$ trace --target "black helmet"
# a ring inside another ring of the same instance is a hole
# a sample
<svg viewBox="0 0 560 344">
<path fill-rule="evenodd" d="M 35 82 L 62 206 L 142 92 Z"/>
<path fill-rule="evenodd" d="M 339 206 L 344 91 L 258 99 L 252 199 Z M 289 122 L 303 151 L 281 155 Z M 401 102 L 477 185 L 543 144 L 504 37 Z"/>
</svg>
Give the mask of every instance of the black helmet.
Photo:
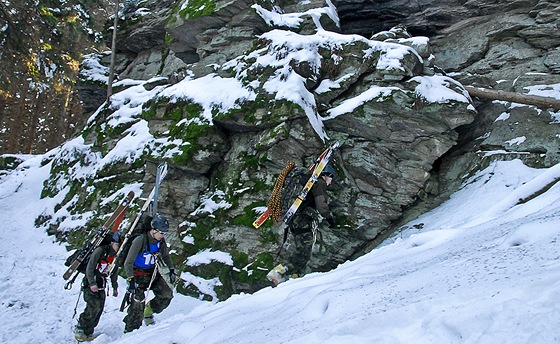
<svg viewBox="0 0 560 344">
<path fill-rule="evenodd" d="M 114 242 L 121 243 L 121 233 L 117 231 L 118 232 L 115 232 L 109 231 L 104 237 L 102 242 L 101 245 L 108 245 Z"/>
<path fill-rule="evenodd" d="M 321 174 L 334 179 L 336 175 L 335 172 L 334 168 L 330 165 L 326 165 Z"/>
<path fill-rule="evenodd" d="M 163 233 L 168 232 L 169 228 L 169 224 L 167 220 L 164 216 L 158 214 L 152 219 L 151 223 L 151 227 Z"/>
<path fill-rule="evenodd" d="M 115 231 L 117 232 L 112 233 L 111 240 L 111 242 L 119 243 L 120 244 L 122 240 L 122 235 L 119 231 Z"/>
</svg>

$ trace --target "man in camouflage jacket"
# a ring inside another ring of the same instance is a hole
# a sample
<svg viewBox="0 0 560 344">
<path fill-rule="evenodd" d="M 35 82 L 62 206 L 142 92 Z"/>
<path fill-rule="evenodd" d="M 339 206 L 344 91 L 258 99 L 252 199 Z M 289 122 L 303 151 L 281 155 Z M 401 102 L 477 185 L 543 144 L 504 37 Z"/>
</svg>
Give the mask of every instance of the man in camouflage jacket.
<svg viewBox="0 0 560 344">
<path fill-rule="evenodd" d="M 292 219 L 289 225 L 289 229 L 293 236 L 297 253 L 291 257 L 288 266 L 289 273 L 300 276 L 306 273 L 306 265 L 310 258 L 317 233 L 319 220 L 319 214 L 325 219 L 330 227 L 334 227 L 334 221 L 328 205 L 327 187 L 331 184 L 335 174 L 333 168 L 329 165 L 327 165 L 316 182 L 314 184 L 306 198 Z"/>
<path fill-rule="evenodd" d="M 114 232 L 107 236 L 99 247 L 93 251 L 88 261 L 82 285 L 83 296 L 86 303 L 86 307 L 79 317 L 79 319 L 74 331 L 76 340 L 81 341 L 88 341 L 93 340 L 92 336 L 95 328 L 98 324 L 105 305 L 107 284 L 107 275 L 110 265 L 113 261 L 118 250 L 121 240 L 120 232 Z M 111 282 L 114 297 L 118 296 L 118 290 L 117 273 L 111 274 Z"/>
</svg>

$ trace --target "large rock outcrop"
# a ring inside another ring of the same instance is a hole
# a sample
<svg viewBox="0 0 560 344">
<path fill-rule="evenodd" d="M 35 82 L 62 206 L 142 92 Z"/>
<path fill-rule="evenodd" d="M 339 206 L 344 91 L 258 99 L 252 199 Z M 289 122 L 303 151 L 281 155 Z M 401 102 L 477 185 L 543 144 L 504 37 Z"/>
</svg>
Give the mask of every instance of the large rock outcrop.
<svg viewBox="0 0 560 344">
<path fill-rule="evenodd" d="M 425 2 L 416 6 L 407 6 L 405 11 L 399 11 L 404 5 L 399 1 L 345 2 L 339 6 L 342 27 L 349 31 L 368 34 L 369 24 L 355 15 L 361 11 L 378 11 L 380 20 L 374 21 L 377 31 L 399 23 L 407 25 L 410 31 L 430 36 L 436 66 L 440 72 L 446 73 L 465 85 L 525 94 L 557 97 L 560 83 L 559 58 L 560 41 L 558 36 L 559 8 L 554 2 L 546 0 L 527 1 L 511 1 Z M 537 167 L 548 167 L 560 162 L 557 147 L 560 143 L 557 135 L 558 125 L 557 113 L 551 110 L 515 103 L 474 98 L 478 114 L 474 122 L 459 129 L 459 143 L 438 161 L 433 174 L 439 188 L 436 198 L 429 197 L 408 211 L 401 222 L 405 222 L 426 211 L 443 200 L 456 190 L 470 173 L 483 168 L 495 159 L 521 159 L 527 164 Z"/>
<path fill-rule="evenodd" d="M 254 291 L 268 284 L 263 275 L 274 263 L 274 256 L 282 239 L 282 227 L 267 225 L 257 232 L 250 225 L 266 202 L 277 175 L 290 159 L 303 166 L 310 164 L 328 140 L 339 139 L 343 144 L 335 155 L 334 164 L 339 176 L 333 188 L 331 205 L 338 227 L 331 229 L 321 224 L 321 237 L 308 268 L 312 271 L 326 271 L 371 249 L 406 220 L 438 203 L 458 186 L 464 177 L 490 160 L 480 149 L 510 149 L 505 158 L 531 156 L 527 161 L 544 164 L 557 163 L 556 153 L 543 144 L 547 137 L 524 139 L 508 136 L 527 115 L 539 116 L 540 121 L 523 121 L 554 132 L 550 114 L 531 107 L 519 107 L 501 103 L 474 103 L 458 80 L 472 84 L 489 82 L 498 74 L 476 75 L 459 73 L 473 64 L 462 65 L 453 75 L 449 66 L 441 67 L 438 56 L 449 63 L 441 45 L 436 52 L 428 37 L 412 36 L 403 25 L 365 36 L 342 34 L 336 8 L 330 1 L 260 6 L 242 0 L 208 2 L 191 9 L 185 1 L 168 10 L 149 1 L 128 28 L 138 38 L 145 34 L 154 45 L 146 50 L 138 49 L 138 42 L 124 40 L 119 52 L 121 90 L 89 120 L 83 135 L 45 158 L 45 163 L 53 162 L 53 176 L 45 186 L 45 196 L 52 197 L 63 190 L 70 190 L 57 209 L 45 214 L 39 221 L 65 238 L 74 229 L 66 225 L 67 214 L 99 204 L 102 198 L 122 192 L 136 182 L 144 183 L 144 193 L 153 181 L 153 161 L 168 160 L 171 173 L 162 186 L 159 211 L 170 218 L 173 227 L 178 229 L 173 244 L 184 282 L 179 289 L 185 293 L 203 294 L 208 298 L 224 298 L 234 292 Z M 509 111 L 509 117 L 496 121 L 499 110 Z M 283 253 L 288 256 L 295 250 L 289 240 Z M 202 253 L 213 258 L 203 263 L 196 258 Z M 457 21 L 465 18 L 450 4 Z M 452 25 L 432 23 L 438 29 Z M 523 153 L 516 149 L 531 144 Z"/>
</svg>

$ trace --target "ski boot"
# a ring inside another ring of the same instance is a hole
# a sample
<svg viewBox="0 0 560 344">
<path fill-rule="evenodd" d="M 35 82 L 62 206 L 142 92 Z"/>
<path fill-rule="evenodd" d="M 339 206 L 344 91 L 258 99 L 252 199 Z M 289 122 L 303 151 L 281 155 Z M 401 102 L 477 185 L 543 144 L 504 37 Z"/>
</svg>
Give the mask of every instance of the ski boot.
<svg viewBox="0 0 560 344">
<path fill-rule="evenodd" d="M 144 322 L 146 326 L 154 325 L 155 324 L 154 315 L 153 316 L 154 313 L 149 303 L 148 302 L 144 310 Z"/>
<path fill-rule="evenodd" d="M 76 326 L 74 330 L 75 339 L 79 342 L 85 342 L 92 341 L 96 338 L 92 336 L 85 334 L 83 329 L 81 327 L 77 326 Z"/>
<path fill-rule="evenodd" d="M 289 278 L 287 274 L 288 274 L 288 268 L 284 266 L 281 263 L 274 268 L 266 275 L 267 279 L 273 283 L 276 286 L 281 283 L 285 281 Z"/>
</svg>

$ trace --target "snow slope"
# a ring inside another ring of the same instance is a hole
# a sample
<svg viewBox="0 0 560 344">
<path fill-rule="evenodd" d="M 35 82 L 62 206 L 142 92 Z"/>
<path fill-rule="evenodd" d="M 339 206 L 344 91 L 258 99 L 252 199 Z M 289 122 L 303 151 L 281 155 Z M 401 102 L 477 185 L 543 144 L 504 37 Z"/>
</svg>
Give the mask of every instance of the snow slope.
<svg viewBox="0 0 560 344">
<path fill-rule="evenodd" d="M 368 254 L 327 273 L 316 273 L 247 295 L 239 295 L 215 304 L 177 295 L 168 309 L 156 316 L 157 325 L 124 335 L 123 314 L 118 311 L 121 299 L 110 297 L 96 332 L 98 336 L 94 343 L 254 343 L 416 343 L 560 343 L 560 203 L 559 186 L 555 185 L 545 193 L 522 204 L 516 203 L 560 176 L 559 166 L 543 170 L 528 168 L 518 161 L 496 163 L 474 177 L 440 207 L 412 222 L 399 234 Z M 15 171 L 0 178 L 0 234 L 2 238 L 0 293 L 1 304 L 0 343 L 74 343 L 72 328 L 75 322 L 72 317 L 79 294 L 78 281 L 70 291 L 64 290 L 63 272 L 66 250 L 49 236 L 33 227 L 34 218 L 52 205 L 39 198 L 42 182 L 47 177 L 49 166 L 40 167 L 41 156 L 31 157 Z M 78 303 L 78 314 L 83 310 L 84 302 Z M 120 293 L 124 294 L 125 283 L 121 280 Z"/>
</svg>

